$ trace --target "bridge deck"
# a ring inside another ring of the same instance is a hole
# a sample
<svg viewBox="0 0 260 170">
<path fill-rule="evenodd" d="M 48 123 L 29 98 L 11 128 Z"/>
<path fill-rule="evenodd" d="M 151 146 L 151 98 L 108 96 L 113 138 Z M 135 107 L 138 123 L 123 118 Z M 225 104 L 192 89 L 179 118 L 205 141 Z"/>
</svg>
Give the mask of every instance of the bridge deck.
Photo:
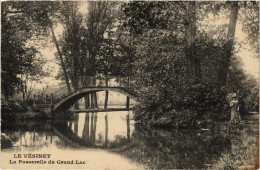
<svg viewBox="0 0 260 170">
<path fill-rule="evenodd" d="M 64 96 L 54 104 L 53 111 L 59 110 L 60 108 L 65 107 L 71 105 L 81 98 L 88 94 L 95 92 L 102 91 L 112 91 L 124 94 L 137 101 L 138 99 L 138 97 L 134 91 L 131 91 L 131 89 L 129 89 L 122 87 L 103 87 L 100 86 L 96 87 L 86 87 L 78 89 L 78 90 Z"/>
<path fill-rule="evenodd" d="M 134 109 L 132 108 L 106 108 L 108 109 L 101 108 L 97 108 L 95 109 L 86 109 L 80 110 L 70 109 L 69 111 L 78 113 L 85 112 L 105 112 L 120 111 L 129 111 Z"/>
</svg>

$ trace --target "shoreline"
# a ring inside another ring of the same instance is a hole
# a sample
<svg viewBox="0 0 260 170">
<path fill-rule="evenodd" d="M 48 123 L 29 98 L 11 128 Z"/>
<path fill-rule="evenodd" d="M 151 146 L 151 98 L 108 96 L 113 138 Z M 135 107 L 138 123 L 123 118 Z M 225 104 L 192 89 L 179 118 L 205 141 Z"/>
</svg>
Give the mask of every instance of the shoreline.
<svg viewBox="0 0 260 170">
<path fill-rule="evenodd" d="M 1 112 L 1 120 L 40 120 L 38 119 L 42 120 L 46 120 L 49 119 L 45 114 L 39 111 L 40 112 L 37 112 L 33 111 L 31 107 L 27 107 L 28 110 L 24 112 Z"/>
</svg>

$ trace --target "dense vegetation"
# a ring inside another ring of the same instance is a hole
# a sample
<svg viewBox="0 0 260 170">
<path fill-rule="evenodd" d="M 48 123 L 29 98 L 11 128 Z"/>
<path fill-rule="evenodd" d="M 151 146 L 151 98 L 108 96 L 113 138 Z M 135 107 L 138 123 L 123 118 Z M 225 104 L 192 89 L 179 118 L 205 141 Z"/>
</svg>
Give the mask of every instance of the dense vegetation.
<svg viewBox="0 0 260 170">
<path fill-rule="evenodd" d="M 22 92 L 24 101 L 29 100 L 32 96 L 33 86 L 29 87 L 28 83 L 34 81 L 40 81 L 41 77 L 49 74 L 41 68 L 47 62 L 42 59 L 36 46 L 32 45 L 32 41 L 40 45 L 44 39 L 52 39 L 50 48 L 57 48 L 56 58 L 60 66 L 60 72 L 57 78 L 62 80 L 66 86 L 68 92 L 79 89 L 82 85 L 91 85 L 90 76 L 132 76 L 135 81 L 135 89 L 140 96 L 141 104 L 135 108 L 135 119 L 141 122 L 156 126 L 179 127 L 201 127 L 214 120 L 230 120 L 230 108 L 226 99 L 227 93 L 239 93 L 241 113 L 245 114 L 249 111 L 258 111 L 258 83 L 243 71 L 240 57 L 235 56 L 241 48 L 248 45 L 258 57 L 259 15 L 258 2 L 185 2 L 178 1 L 168 2 L 127 2 L 91 2 L 15 2 L 2 4 L 2 83 L 1 90 L 6 100 L 16 92 Z M 238 21 L 243 24 L 242 28 L 246 35 L 247 43 L 236 42 L 235 33 Z M 91 94 L 91 98 L 85 97 L 86 101 L 92 101 L 97 108 L 96 94 Z M 63 27 L 62 36 L 56 36 L 55 27 Z M 218 22 L 222 19 L 223 23 L 216 27 L 213 22 Z M 79 9 L 85 6 L 84 13 Z M 108 97 L 108 92 L 106 92 L 106 102 Z"/>
<path fill-rule="evenodd" d="M 236 25 L 239 10 L 244 12 L 242 15 L 246 16 L 249 9 L 251 10 L 256 4 L 232 2 L 228 3 L 178 2 L 155 2 L 151 3 L 143 2 L 138 2 L 125 5 L 124 10 L 128 19 L 125 24 L 129 26 L 134 39 L 135 55 L 135 65 L 134 73 L 138 78 L 137 89 L 140 89 L 140 94 L 144 102 L 136 108 L 136 113 L 135 118 L 141 122 L 159 126 L 165 126 L 186 127 L 195 126 L 200 127 L 213 120 L 230 120 L 230 109 L 226 97 L 228 93 L 234 93 L 239 92 L 241 108 L 241 113 L 244 114 L 249 111 L 258 110 L 258 86 L 254 79 L 245 74 L 241 68 L 241 64 L 236 59 L 234 50 L 235 42 L 234 38 Z M 205 30 L 203 27 L 205 20 L 210 13 L 216 17 L 226 12 L 222 19 L 230 18 L 229 23 L 216 30 Z M 254 12 L 255 18 L 258 15 Z"/>
</svg>

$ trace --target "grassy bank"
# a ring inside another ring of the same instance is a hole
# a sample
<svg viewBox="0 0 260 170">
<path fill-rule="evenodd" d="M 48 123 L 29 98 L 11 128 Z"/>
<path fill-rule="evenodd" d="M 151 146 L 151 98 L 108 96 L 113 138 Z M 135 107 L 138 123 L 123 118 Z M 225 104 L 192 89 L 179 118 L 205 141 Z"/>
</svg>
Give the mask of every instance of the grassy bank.
<svg viewBox="0 0 260 170">
<path fill-rule="evenodd" d="M 47 119 L 47 117 L 44 113 L 40 112 L 33 111 L 33 110 L 30 106 L 29 108 L 28 106 L 27 111 L 23 112 L 2 112 L 1 115 L 1 119 L 4 120 L 19 120 L 34 119 L 34 120 L 41 119 Z"/>
<path fill-rule="evenodd" d="M 259 169 L 259 114 L 252 114 L 244 117 L 244 119 L 241 123 L 229 127 L 230 134 L 230 138 L 232 143 L 232 147 L 230 152 L 226 153 L 223 153 L 216 163 L 214 164 L 212 168 L 217 169 L 251 169 L 251 170 L 255 169 Z"/>
<path fill-rule="evenodd" d="M 203 129 L 196 131 L 180 131 L 176 130 L 168 131 L 155 129 L 141 130 L 137 127 L 129 144 L 110 150 L 119 153 L 148 168 L 155 169 L 201 169 L 207 168 L 214 169 L 258 169 L 259 167 L 258 159 L 257 155 L 259 154 L 259 145 L 257 146 L 259 128 L 258 123 L 258 114 L 246 115 L 242 122 L 233 126 L 227 122 L 221 123 L 222 122 L 215 123 L 211 126 L 207 126 L 211 129 Z"/>
</svg>

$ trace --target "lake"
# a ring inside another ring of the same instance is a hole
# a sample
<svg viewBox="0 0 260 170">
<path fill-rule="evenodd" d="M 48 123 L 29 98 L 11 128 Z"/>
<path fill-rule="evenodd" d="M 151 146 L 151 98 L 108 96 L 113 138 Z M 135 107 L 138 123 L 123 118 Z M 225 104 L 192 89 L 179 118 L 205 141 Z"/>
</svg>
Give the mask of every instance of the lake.
<svg viewBox="0 0 260 170">
<path fill-rule="evenodd" d="M 240 135 L 234 136 L 227 129 L 215 130 L 174 130 L 170 131 L 154 129 L 150 129 L 134 123 L 132 111 L 116 111 L 114 112 L 106 112 L 74 113 L 72 119 L 68 120 L 42 121 L 15 121 L 11 122 L 5 121 L 2 124 L 2 133 L 4 133 L 12 139 L 14 145 L 10 148 L 3 149 L 1 154 L 2 158 L 2 165 L 6 164 L 15 168 L 23 166 L 24 168 L 41 166 L 41 168 L 77 168 L 100 169 L 143 169 L 147 168 L 172 169 L 199 169 L 219 167 L 220 162 L 228 155 L 237 150 L 243 150 L 247 153 L 249 145 L 252 145 L 251 151 L 253 151 L 254 144 L 249 142 L 253 140 L 256 134 L 256 130 L 251 134 L 241 129 L 241 134 L 250 136 L 243 137 L 253 137 L 248 141 L 242 139 Z M 26 158 L 26 155 L 21 155 L 22 158 L 15 158 L 19 153 L 24 154 L 32 154 L 31 158 Z M 50 154 L 50 158 L 43 158 L 41 154 Z M 38 161 L 40 162 L 28 163 L 21 160 L 30 161 Z M 256 129 L 259 124 L 254 124 Z M 220 165 L 227 166 L 224 162 Z M 32 158 L 38 156 L 40 158 Z"/>
</svg>

